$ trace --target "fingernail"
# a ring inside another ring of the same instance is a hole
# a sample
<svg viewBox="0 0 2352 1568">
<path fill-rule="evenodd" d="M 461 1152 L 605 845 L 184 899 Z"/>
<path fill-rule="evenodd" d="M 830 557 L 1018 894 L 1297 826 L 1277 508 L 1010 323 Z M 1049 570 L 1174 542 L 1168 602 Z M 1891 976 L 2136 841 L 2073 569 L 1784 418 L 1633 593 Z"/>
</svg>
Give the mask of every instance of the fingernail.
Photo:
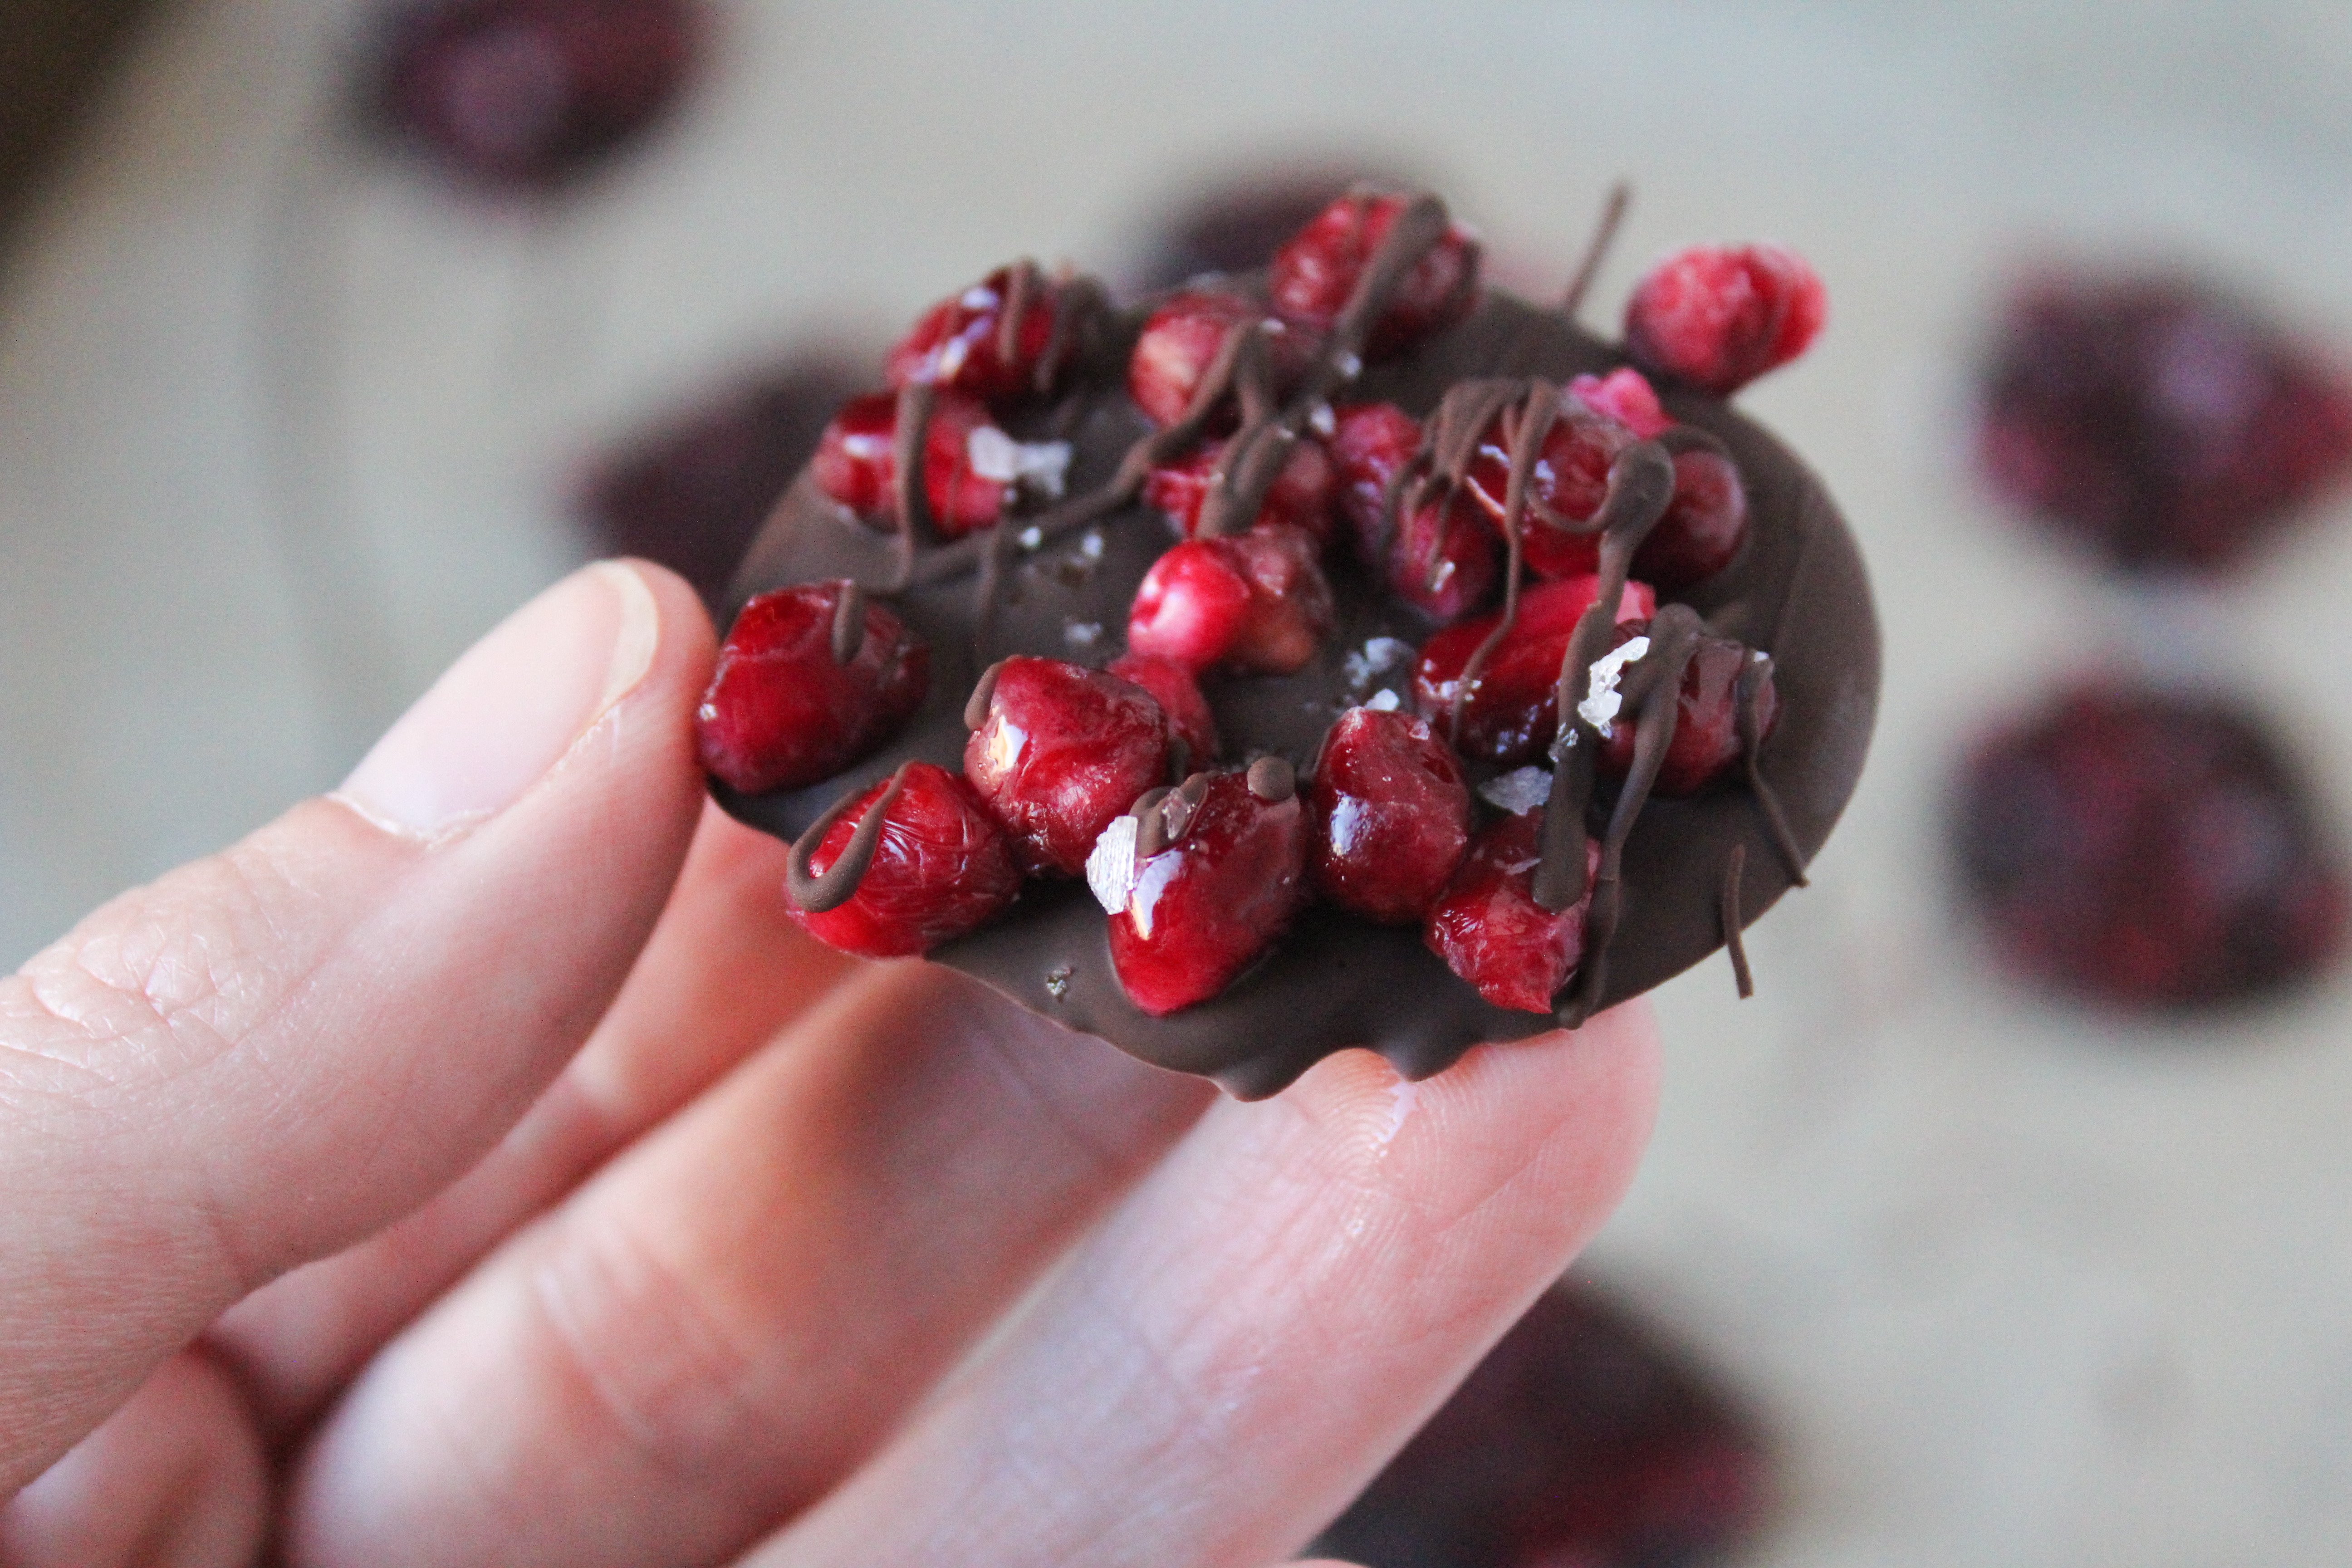
<svg viewBox="0 0 2352 1568">
<path fill-rule="evenodd" d="M 503 810 L 546 773 L 613 705 L 635 688 L 650 666 L 659 637 L 659 609 L 644 578 L 622 563 L 600 563 L 584 568 L 541 593 L 477 643 L 383 736 L 337 793 L 363 815 L 395 831 L 422 836 L 441 834 Z"/>
</svg>

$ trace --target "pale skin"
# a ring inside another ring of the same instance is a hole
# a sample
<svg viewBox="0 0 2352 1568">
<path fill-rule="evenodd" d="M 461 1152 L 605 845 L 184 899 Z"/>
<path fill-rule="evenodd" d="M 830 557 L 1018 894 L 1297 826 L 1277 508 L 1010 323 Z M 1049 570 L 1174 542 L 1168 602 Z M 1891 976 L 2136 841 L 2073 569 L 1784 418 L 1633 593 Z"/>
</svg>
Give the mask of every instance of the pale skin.
<svg viewBox="0 0 2352 1568">
<path fill-rule="evenodd" d="M 527 605 L 451 670 L 337 793 L 99 910 L 0 990 L 0 1564 L 800 1564 L 1261 1568 L 1286 1560 L 1355 1493 L 1598 1228 L 1626 1186 L 1652 1121 L 1658 1059 L 1647 1009 L 1622 1006 L 1579 1030 L 1480 1050 L 1410 1089 L 1367 1052 L 1333 1056 L 1274 1100 L 1246 1105 L 1060 1030 L 926 964 L 856 964 L 801 939 L 782 915 L 783 848 L 706 807 L 690 731 L 714 637 L 691 593 L 657 567 L 590 567 Z"/>
</svg>

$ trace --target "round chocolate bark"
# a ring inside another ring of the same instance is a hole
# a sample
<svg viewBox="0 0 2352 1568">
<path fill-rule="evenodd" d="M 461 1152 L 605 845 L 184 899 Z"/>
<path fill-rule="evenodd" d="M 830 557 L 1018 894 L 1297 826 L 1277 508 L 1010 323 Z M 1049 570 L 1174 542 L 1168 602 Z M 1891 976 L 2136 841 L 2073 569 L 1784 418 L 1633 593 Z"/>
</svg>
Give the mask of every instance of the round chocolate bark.
<svg viewBox="0 0 2352 1568">
<path fill-rule="evenodd" d="M 1379 1051 L 1412 1079 L 1441 1071 L 1475 1043 L 1513 1039 L 1556 1026 L 1550 1016 L 1491 1007 L 1424 947 L 1419 929 L 1376 927 L 1325 906 L 1309 907 L 1268 958 L 1217 997 L 1167 1017 L 1150 1017 L 1129 1002 L 1110 965 L 1105 913 L 1082 882 L 1031 882 L 1008 915 L 930 953 L 1044 1015 L 1160 1066 L 1211 1077 L 1243 1099 L 1276 1093 L 1324 1055 L 1356 1046 Z M 1661 387 L 1670 416 L 1719 437 L 1736 460 L 1750 498 L 1750 539 L 1729 568 L 1674 599 L 1698 610 L 1718 632 L 1771 654 L 1780 716 L 1756 761 L 1804 861 L 1824 842 L 1857 783 L 1874 718 L 1881 660 L 1877 624 L 1858 549 L 1820 480 L 1775 438 L 1717 400 Z M 1120 654 L 1129 603 L 1144 574 L 1176 538 L 1165 515 L 1140 502 L 1031 547 L 1013 516 L 986 637 L 975 647 L 984 538 L 933 552 L 898 607 L 932 648 L 932 688 L 923 709 L 891 743 L 837 778 L 803 790 L 746 797 L 713 785 L 721 805 L 744 821 L 789 840 L 845 792 L 863 790 L 910 758 L 961 768 L 966 698 L 987 664 L 1016 653 L 1104 665 Z M 1742 848 L 1737 916 L 1744 928 L 1799 880 L 1753 792 L 1736 779 L 1685 799 L 1651 798 L 1624 848 L 1622 917 L 1609 951 L 1601 1005 L 1638 995 L 1724 945 L 1727 868 Z M 1385 690 L 1409 694 L 1412 661 L 1363 657 L 1376 638 L 1418 646 L 1433 628 L 1348 561 L 1333 561 L 1340 626 L 1308 665 L 1292 676 L 1216 678 L 1204 682 L 1230 765 L 1275 753 L 1305 772 L 1337 714 Z M 1450 386 L 1468 377 L 1538 376 L 1560 381 L 1622 364 L 1620 352 L 1560 316 L 1490 289 L 1467 320 L 1364 372 L 1349 398 L 1389 401 L 1426 418 Z M 898 542 L 824 497 L 803 473 L 756 540 L 727 598 L 730 615 L 754 594 L 796 583 L 845 578 L 885 585 L 898 575 Z M 1018 438 L 1069 440 L 1073 494 L 1107 486 L 1129 448 L 1153 428 L 1126 395 L 1124 366 L 1142 314 L 1129 313 L 1066 375 L 1057 395 L 1006 423 Z"/>
</svg>

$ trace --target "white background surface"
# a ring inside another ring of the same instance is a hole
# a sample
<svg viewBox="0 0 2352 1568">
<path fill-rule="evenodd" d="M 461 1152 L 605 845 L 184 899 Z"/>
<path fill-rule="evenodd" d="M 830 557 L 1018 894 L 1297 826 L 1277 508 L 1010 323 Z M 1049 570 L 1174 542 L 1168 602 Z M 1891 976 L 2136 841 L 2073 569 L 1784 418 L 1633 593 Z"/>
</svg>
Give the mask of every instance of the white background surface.
<svg viewBox="0 0 2352 1568">
<path fill-rule="evenodd" d="M 995 262 L 1024 252 L 1116 268 L 1169 195 L 1274 150 L 1353 151 L 1423 171 L 1485 230 L 1505 272 L 1549 285 L 1564 273 L 1610 179 L 1631 175 L 1640 199 L 1595 300 L 1610 313 L 1650 254 L 1687 239 L 1780 237 L 1810 255 L 1832 285 L 1832 328 L 1813 354 L 1744 399 L 1815 461 L 1854 519 L 1883 595 L 1889 679 L 1872 772 L 1816 877 L 1751 938 L 1763 994 L 1740 1007 L 1719 963 L 1665 988 L 1671 1071 L 1659 1137 L 1633 1198 L 1584 1267 L 1628 1286 L 1748 1389 L 1786 1447 L 1790 1507 L 1756 1562 L 1780 1566 L 2352 1562 L 2351 985 L 2223 1026 L 2151 1033 L 2057 1012 L 2000 986 L 1945 912 L 1937 813 L 1954 748 L 1989 712 L 2091 658 L 2134 656 L 2268 691 L 2317 769 L 2352 781 L 2352 517 L 2341 507 L 2220 594 L 2128 599 L 2005 526 L 1969 491 L 1957 449 L 1968 360 L 2004 268 L 2037 248 L 2182 251 L 2270 298 L 2292 321 L 2352 341 L 2352 6 L 2003 4 L 835 6 L 733 0 L 725 68 L 673 135 L 562 210 L 524 216 L 466 203 L 330 135 L 355 8 L 301 0 L 201 0 L 151 37 L 0 289 L 0 956 L 16 961 L 93 900 L 230 837 L 337 776 L 442 662 L 575 557 L 563 488 L 594 442 L 782 342 L 877 334 Z"/>
</svg>

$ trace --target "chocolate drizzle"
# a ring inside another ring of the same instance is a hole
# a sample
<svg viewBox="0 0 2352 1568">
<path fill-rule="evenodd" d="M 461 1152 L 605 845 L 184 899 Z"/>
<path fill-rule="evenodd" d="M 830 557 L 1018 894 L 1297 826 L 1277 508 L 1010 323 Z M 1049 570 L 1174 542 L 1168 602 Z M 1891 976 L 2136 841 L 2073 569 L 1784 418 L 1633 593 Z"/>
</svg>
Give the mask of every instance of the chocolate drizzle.
<svg viewBox="0 0 2352 1568">
<path fill-rule="evenodd" d="M 901 794 L 911 762 L 900 765 L 858 822 L 840 856 L 821 874 L 813 871 L 814 858 L 833 827 L 856 801 L 860 792 L 846 792 L 793 841 L 787 860 L 786 890 L 793 901 L 806 913 L 822 914 L 838 908 L 852 899 L 875 858 L 887 812 Z"/>
<path fill-rule="evenodd" d="M 1727 859 L 1719 907 L 1719 916 L 1724 942 L 1732 965 L 1738 994 L 1743 1000 L 1753 998 L 1754 991 L 1752 973 L 1744 945 L 1740 892 L 1746 856 L 1745 845 L 1735 845 Z"/>
<path fill-rule="evenodd" d="M 854 660 L 863 647 L 866 632 L 863 591 L 854 580 L 845 578 L 840 585 L 830 629 L 829 651 L 835 666 L 846 666 Z"/>
<path fill-rule="evenodd" d="M 1612 186 L 1601 216 L 1584 254 L 1563 295 L 1558 309 L 1563 318 L 1575 319 L 1630 206 L 1632 193 L 1630 184 L 1622 179 Z"/>
</svg>

